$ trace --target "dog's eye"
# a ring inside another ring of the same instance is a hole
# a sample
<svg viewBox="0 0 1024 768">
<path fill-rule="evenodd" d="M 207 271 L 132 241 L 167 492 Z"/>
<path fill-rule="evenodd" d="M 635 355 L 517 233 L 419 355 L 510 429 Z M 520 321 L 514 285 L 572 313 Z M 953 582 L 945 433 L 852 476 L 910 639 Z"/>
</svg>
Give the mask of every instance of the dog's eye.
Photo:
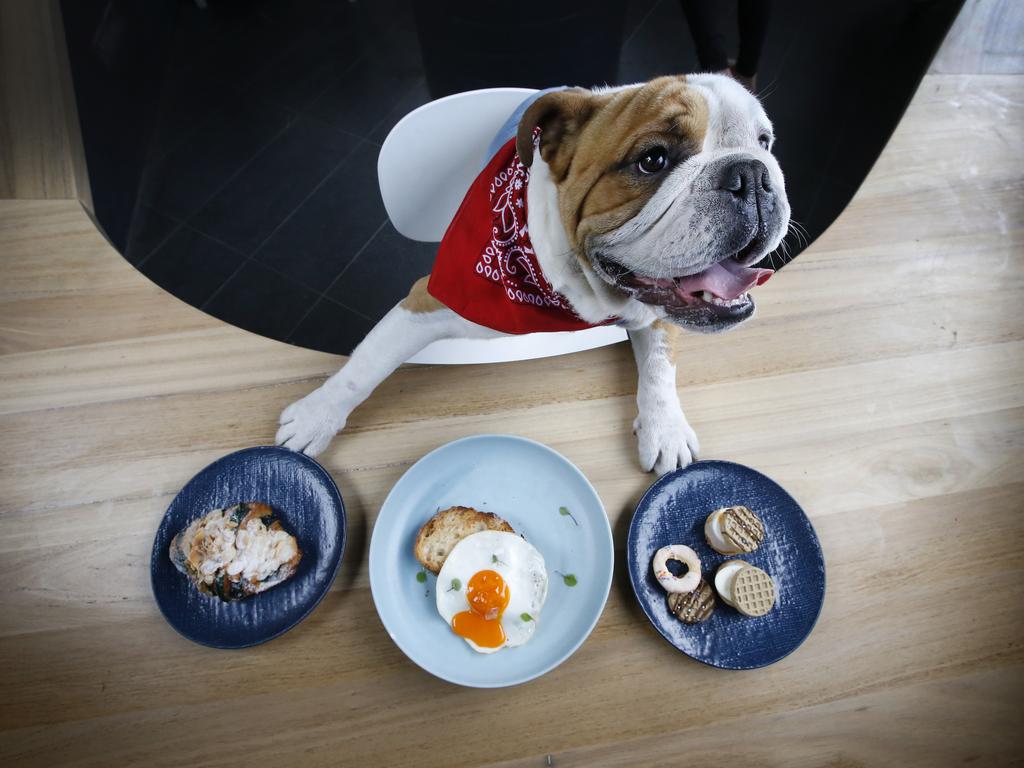
<svg viewBox="0 0 1024 768">
<path fill-rule="evenodd" d="M 758 137 L 758 141 L 761 147 L 767 151 L 770 147 L 770 138 L 768 134 L 763 133 Z"/>
<path fill-rule="evenodd" d="M 650 174 L 658 173 L 666 167 L 668 161 L 666 149 L 660 146 L 656 146 L 647 151 L 638 162 L 637 165 L 641 173 Z"/>
</svg>

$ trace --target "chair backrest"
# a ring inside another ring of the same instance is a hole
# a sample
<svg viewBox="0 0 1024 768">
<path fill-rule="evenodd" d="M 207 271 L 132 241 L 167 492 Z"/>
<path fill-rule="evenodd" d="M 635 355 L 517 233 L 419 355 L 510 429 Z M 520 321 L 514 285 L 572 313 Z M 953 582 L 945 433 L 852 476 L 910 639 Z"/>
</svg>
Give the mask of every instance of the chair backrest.
<svg viewBox="0 0 1024 768">
<path fill-rule="evenodd" d="M 482 168 L 488 146 L 506 120 L 525 98 L 536 91 L 523 88 L 493 88 L 455 94 L 423 105 L 400 120 L 386 137 L 378 157 L 378 174 L 380 190 L 387 213 L 396 230 L 410 239 L 427 242 L 439 242 L 463 199 L 467 190 Z"/>
</svg>

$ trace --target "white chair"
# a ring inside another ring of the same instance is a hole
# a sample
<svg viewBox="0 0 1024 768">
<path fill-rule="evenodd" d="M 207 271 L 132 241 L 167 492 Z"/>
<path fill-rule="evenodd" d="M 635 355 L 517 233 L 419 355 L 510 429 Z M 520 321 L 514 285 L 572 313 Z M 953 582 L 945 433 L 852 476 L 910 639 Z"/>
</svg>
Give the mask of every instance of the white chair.
<svg viewBox="0 0 1024 768">
<path fill-rule="evenodd" d="M 410 239 L 426 242 L 440 242 L 464 195 L 484 164 L 488 145 L 516 107 L 535 90 L 519 88 L 495 88 L 460 93 L 431 102 L 406 115 L 389 133 L 382 146 L 378 161 L 379 186 L 386 210 L 395 229 Z M 412 358 L 410 362 L 436 364 L 481 363 L 547 357 L 598 347 L 624 340 L 627 336 L 621 328 L 604 326 L 575 332 L 525 334 L 488 340 L 441 340 L 430 345 Z"/>
</svg>

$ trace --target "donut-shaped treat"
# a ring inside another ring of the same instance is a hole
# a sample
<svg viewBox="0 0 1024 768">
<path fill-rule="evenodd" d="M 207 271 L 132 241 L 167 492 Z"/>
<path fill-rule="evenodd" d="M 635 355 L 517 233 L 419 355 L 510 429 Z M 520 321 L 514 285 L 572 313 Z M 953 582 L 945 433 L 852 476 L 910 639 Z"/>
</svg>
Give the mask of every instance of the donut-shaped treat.
<svg viewBox="0 0 1024 768">
<path fill-rule="evenodd" d="M 701 578 L 701 565 L 700 558 L 694 550 L 687 546 L 679 544 L 662 547 L 655 554 L 652 562 L 654 573 L 661 587 L 669 593 L 691 593 L 699 586 Z M 669 560 L 678 560 L 687 566 L 688 571 L 681 576 L 677 577 L 667 568 Z"/>
</svg>

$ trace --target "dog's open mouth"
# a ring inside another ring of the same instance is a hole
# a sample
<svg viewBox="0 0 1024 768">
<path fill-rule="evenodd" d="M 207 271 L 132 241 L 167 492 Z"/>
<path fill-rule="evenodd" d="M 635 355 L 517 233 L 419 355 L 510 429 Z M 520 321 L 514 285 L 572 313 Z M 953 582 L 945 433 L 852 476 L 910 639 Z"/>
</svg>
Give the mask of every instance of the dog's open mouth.
<svg viewBox="0 0 1024 768">
<path fill-rule="evenodd" d="M 599 268 L 616 284 L 632 293 L 637 300 L 671 309 L 683 309 L 703 307 L 714 308 L 721 314 L 734 315 L 742 314 L 752 307 L 752 300 L 748 293 L 750 289 L 767 281 L 773 275 L 774 270 L 745 266 L 735 257 L 730 257 L 695 274 L 671 278 L 654 278 L 638 274 L 612 260 L 598 256 Z"/>
</svg>

